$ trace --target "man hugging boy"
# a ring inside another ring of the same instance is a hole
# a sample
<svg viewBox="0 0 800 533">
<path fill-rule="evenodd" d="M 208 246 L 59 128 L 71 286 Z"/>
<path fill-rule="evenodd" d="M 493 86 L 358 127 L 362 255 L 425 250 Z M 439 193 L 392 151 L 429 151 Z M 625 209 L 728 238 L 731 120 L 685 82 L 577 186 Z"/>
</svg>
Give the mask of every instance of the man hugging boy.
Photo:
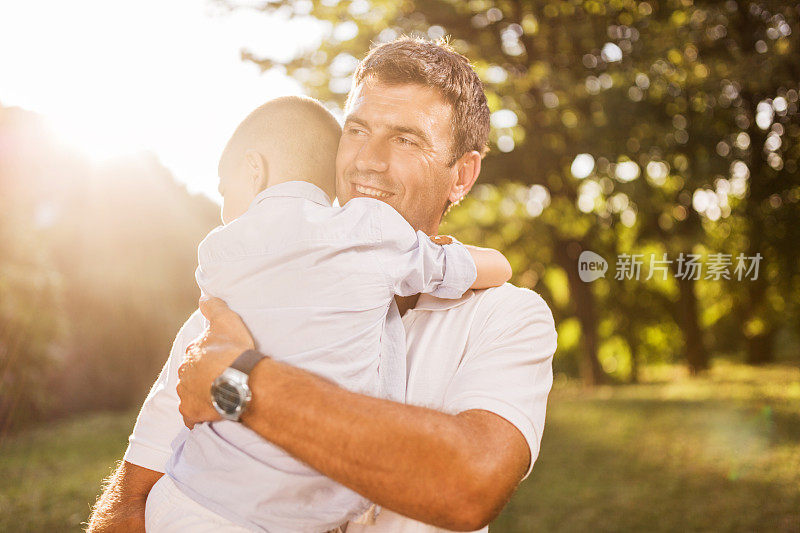
<svg viewBox="0 0 800 533">
<path fill-rule="evenodd" d="M 496 250 L 465 246 L 449 238 L 431 237 L 413 229 L 399 213 L 381 199 L 387 196 L 365 176 L 358 196 L 340 207 L 330 205 L 335 193 L 335 163 L 341 128 L 333 116 L 317 101 L 304 97 L 281 97 L 260 106 L 239 125 L 221 156 L 219 170 L 223 225 L 211 231 L 199 246 L 196 279 L 203 294 L 223 299 L 245 321 L 259 352 L 325 377 L 350 391 L 405 402 L 406 372 L 405 332 L 394 298 L 426 292 L 441 298 L 460 298 L 467 290 L 502 285 L 512 274 L 507 260 Z M 228 391 L 222 385 L 214 391 L 215 405 L 226 420 L 197 425 L 192 430 L 150 426 L 140 414 L 125 460 L 167 472 L 151 490 L 146 507 L 147 531 L 252 531 L 321 533 L 368 514 L 372 502 L 303 464 L 236 421 L 243 405 L 226 406 Z M 179 420 L 175 390 L 178 366 L 194 331 L 203 320 L 196 311 L 177 335 L 167 366 L 147 398 L 141 413 L 172 409 Z M 233 365 L 243 380 L 258 360 L 254 352 L 246 352 Z M 152 445 L 149 458 L 141 457 L 150 442 L 163 442 L 164 431 L 176 433 L 171 452 Z"/>
</svg>

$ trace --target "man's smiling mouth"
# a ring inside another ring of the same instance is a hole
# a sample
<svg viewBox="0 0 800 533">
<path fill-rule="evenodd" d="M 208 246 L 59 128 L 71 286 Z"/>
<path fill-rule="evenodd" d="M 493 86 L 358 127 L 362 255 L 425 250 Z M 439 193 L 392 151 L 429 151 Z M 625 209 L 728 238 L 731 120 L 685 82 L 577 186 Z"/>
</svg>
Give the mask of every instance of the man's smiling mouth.
<svg viewBox="0 0 800 533">
<path fill-rule="evenodd" d="M 355 191 L 361 194 L 377 198 L 387 198 L 393 194 L 391 193 L 368 187 L 357 184 L 354 184 Z"/>
</svg>

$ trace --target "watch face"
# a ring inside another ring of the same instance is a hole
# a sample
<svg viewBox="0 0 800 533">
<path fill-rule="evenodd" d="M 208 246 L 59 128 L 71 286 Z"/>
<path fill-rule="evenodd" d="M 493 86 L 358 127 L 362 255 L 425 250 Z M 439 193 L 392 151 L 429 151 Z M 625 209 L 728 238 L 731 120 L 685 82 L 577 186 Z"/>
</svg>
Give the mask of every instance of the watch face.
<svg viewBox="0 0 800 533">
<path fill-rule="evenodd" d="M 229 367 L 220 376 L 215 379 L 211 389 L 212 401 L 213 405 L 219 414 L 224 418 L 230 420 L 237 421 L 245 409 L 250 399 L 250 390 L 247 384 L 248 375 L 236 369 Z"/>
<path fill-rule="evenodd" d="M 216 408 L 223 414 L 236 415 L 242 404 L 242 400 L 238 388 L 229 382 L 224 381 L 214 384 L 212 390 L 213 400 Z"/>
</svg>

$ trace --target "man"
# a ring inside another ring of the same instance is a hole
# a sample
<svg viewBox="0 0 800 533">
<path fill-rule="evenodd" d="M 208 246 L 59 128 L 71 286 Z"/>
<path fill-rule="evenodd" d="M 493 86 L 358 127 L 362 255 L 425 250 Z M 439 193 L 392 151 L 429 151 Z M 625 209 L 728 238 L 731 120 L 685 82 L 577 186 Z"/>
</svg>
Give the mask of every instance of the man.
<svg viewBox="0 0 800 533">
<path fill-rule="evenodd" d="M 383 508 L 374 525 L 349 523 L 348 532 L 481 530 L 497 515 L 535 462 L 544 425 L 546 401 L 552 381 L 552 357 L 557 342 L 552 317 L 542 298 L 530 291 L 508 285 L 483 291 L 470 291 L 458 300 L 442 300 L 426 295 L 397 299 L 407 337 L 407 404 L 351 393 L 315 375 L 263 357 L 250 372 L 248 384 L 253 396 L 240 418 L 243 424 L 325 475 L 362 494 Z M 402 39 L 374 48 L 357 70 L 346 108 L 347 115 L 336 164 L 337 193 L 341 204 L 358 195 L 378 198 L 395 208 L 415 229 L 436 235 L 444 211 L 466 195 L 478 177 L 489 131 L 489 114 L 481 84 L 465 58 L 441 43 Z M 187 425 L 220 418 L 208 399 L 211 383 L 241 354 L 254 344 L 242 321 L 219 300 L 201 301 L 201 309 L 212 325 L 189 351 L 180 371 L 181 412 Z M 121 465 L 98 502 L 90 524 L 91 530 L 140 530 L 147 493 L 162 473 L 126 461 Z"/>
</svg>

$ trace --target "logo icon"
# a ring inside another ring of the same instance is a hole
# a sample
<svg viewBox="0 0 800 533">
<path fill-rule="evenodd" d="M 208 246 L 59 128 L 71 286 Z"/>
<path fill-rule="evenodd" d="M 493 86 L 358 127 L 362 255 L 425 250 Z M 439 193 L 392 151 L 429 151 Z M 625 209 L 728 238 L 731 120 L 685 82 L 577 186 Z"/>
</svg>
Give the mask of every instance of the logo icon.
<svg viewBox="0 0 800 533">
<path fill-rule="evenodd" d="M 608 263 L 603 257 L 591 251 L 586 250 L 581 253 L 578 259 L 578 272 L 581 280 L 588 283 L 605 276 L 608 269 Z"/>
</svg>

